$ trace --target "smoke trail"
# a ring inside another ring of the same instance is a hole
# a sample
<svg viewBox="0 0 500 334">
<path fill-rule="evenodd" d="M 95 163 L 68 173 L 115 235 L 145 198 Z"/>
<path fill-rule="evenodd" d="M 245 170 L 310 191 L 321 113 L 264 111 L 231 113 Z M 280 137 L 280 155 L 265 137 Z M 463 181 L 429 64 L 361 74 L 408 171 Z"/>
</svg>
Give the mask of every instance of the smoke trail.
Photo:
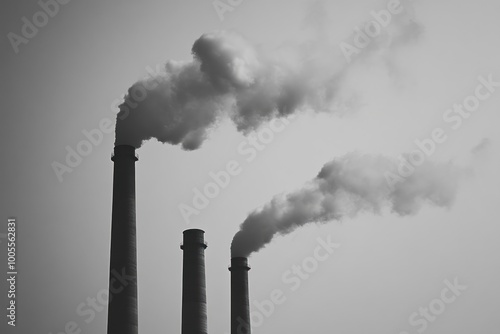
<svg viewBox="0 0 500 334">
<path fill-rule="evenodd" d="M 127 144 L 139 147 L 144 140 L 155 138 L 162 142 L 173 144 L 181 144 L 184 149 L 197 149 L 205 139 L 209 130 L 223 117 L 229 116 L 237 126 L 239 131 L 246 132 L 256 128 L 262 123 L 272 118 L 289 115 L 307 102 L 317 101 L 319 85 L 323 85 L 322 91 L 331 89 L 331 84 L 325 81 L 321 83 L 317 81 L 319 72 L 312 68 L 310 63 L 303 62 L 298 58 L 304 56 L 294 52 L 286 59 L 276 55 L 272 55 L 256 48 L 240 36 L 225 31 L 202 35 L 192 46 L 193 61 L 189 62 L 167 62 L 163 72 L 152 78 L 135 83 L 129 90 L 117 119 L 116 144 Z M 322 103 L 328 103 L 327 99 L 322 99 Z"/>
<path fill-rule="evenodd" d="M 396 163 L 387 157 L 351 153 L 335 159 L 323 166 L 318 175 L 301 189 L 291 193 L 277 196 L 262 208 L 251 213 L 241 225 L 232 242 L 231 248 L 232 256 L 248 257 L 252 252 L 256 252 L 270 242 L 275 235 L 284 235 L 303 225 L 310 223 L 323 223 L 334 220 L 340 220 L 346 216 L 351 217 L 361 212 L 380 213 L 382 209 L 387 208 L 399 215 L 411 215 L 419 211 L 422 205 L 426 203 L 442 207 L 450 207 L 455 197 L 460 170 L 450 164 L 439 165 L 426 162 L 417 168 L 413 174 L 392 186 L 387 181 L 388 172 L 395 173 Z"/>
<path fill-rule="evenodd" d="M 125 144 L 140 147 L 143 141 L 154 138 L 164 143 L 177 144 L 188 150 L 197 149 L 207 137 L 209 131 L 224 117 L 230 117 L 240 132 L 247 133 L 270 119 L 289 115 L 304 107 L 318 111 L 329 111 L 338 96 L 340 87 L 349 67 L 339 50 L 337 44 L 333 45 L 320 37 L 294 45 L 288 45 L 280 50 L 269 52 L 255 46 L 237 34 L 221 31 L 202 35 L 192 46 L 193 60 L 185 62 L 168 61 L 161 72 L 138 82 L 130 87 L 118 114 L 116 128 L 116 145 Z M 395 20 L 393 27 L 371 43 L 371 47 L 378 52 L 398 47 L 403 39 L 414 40 L 414 22 L 402 22 Z M 367 49 L 366 54 L 373 52 Z"/>
</svg>

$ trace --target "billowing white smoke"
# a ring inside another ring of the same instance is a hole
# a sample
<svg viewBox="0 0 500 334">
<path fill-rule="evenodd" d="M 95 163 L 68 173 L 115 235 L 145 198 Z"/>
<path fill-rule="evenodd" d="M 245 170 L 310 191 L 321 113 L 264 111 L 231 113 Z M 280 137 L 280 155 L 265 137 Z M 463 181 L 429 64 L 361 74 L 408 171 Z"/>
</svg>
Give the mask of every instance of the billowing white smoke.
<svg viewBox="0 0 500 334">
<path fill-rule="evenodd" d="M 339 90 L 352 62 L 348 64 L 336 44 L 332 45 L 325 40 L 315 39 L 295 45 L 288 45 L 274 52 L 267 52 L 255 46 L 240 36 L 233 33 L 221 31 L 202 35 L 192 46 L 193 60 L 186 62 L 168 61 L 160 73 L 134 84 L 128 91 L 117 118 L 115 145 L 125 144 L 140 147 L 143 141 L 153 138 L 175 145 L 180 144 L 184 149 L 191 150 L 197 149 L 207 137 L 208 132 L 221 118 L 230 117 L 242 133 L 253 130 L 270 119 L 289 115 L 306 106 L 314 111 L 328 111 L 337 97 Z M 396 18 L 392 26 L 377 39 L 373 40 L 360 59 L 400 46 L 403 40 L 411 41 L 420 30 L 418 24 L 412 21 L 404 22 Z"/>
<path fill-rule="evenodd" d="M 461 173 L 459 169 L 450 164 L 435 164 L 427 162 L 415 169 L 413 174 L 405 178 L 398 176 L 396 169 L 396 162 L 386 157 L 351 153 L 335 159 L 325 165 L 314 179 L 309 182 L 301 189 L 291 193 L 277 196 L 262 208 L 251 213 L 241 225 L 232 242 L 231 249 L 232 257 L 239 256 L 246 257 L 262 248 L 272 240 L 274 236 L 287 234 L 299 227 L 309 223 L 323 223 L 353 216 L 362 212 L 380 213 L 385 207 L 399 215 L 408 215 L 417 213 L 423 204 L 427 204 L 448 208 L 453 202 L 457 188 L 457 182 Z"/>
</svg>

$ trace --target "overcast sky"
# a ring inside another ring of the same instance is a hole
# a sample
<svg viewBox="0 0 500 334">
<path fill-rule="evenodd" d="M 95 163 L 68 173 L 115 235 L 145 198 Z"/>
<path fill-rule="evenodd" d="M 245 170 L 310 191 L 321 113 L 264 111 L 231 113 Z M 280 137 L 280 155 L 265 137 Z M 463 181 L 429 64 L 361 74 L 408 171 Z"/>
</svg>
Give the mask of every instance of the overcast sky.
<svg viewBox="0 0 500 334">
<path fill-rule="evenodd" d="M 182 252 L 179 247 L 185 228 L 205 229 L 209 333 L 229 333 L 229 249 L 233 235 L 250 212 L 266 204 L 277 194 L 294 191 L 316 176 L 325 163 L 350 152 L 382 154 L 396 160 L 400 154 L 418 149 L 414 141 L 430 138 L 436 128 L 442 129 L 446 138 L 426 160 L 438 163 L 454 163 L 462 172 L 453 206 L 445 208 L 425 204 L 417 214 L 403 217 L 383 209 L 380 215 L 367 212 L 321 225 L 311 224 L 279 237 L 250 257 L 250 295 L 255 333 L 419 333 L 440 334 L 497 333 L 500 322 L 499 212 L 500 184 L 499 134 L 500 82 L 500 46 L 498 42 L 500 3 L 494 0 L 405 1 L 379 36 L 369 38 L 367 46 L 346 57 L 341 45 L 355 45 L 356 28 L 374 19 L 371 12 L 389 9 L 391 1 L 345 0 L 326 1 L 268 0 L 220 1 L 217 10 L 211 0 L 73 1 L 50 8 L 52 16 L 36 14 L 43 9 L 36 1 L 11 1 L 2 9 L 1 90 L 1 232 L 5 234 L 7 217 L 18 218 L 18 300 L 17 327 L 11 328 L 2 312 L 1 332 L 59 334 L 69 322 L 75 322 L 82 333 L 105 333 L 107 309 L 79 314 L 88 309 L 87 298 L 95 298 L 108 287 L 111 209 L 113 131 L 118 104 L 132 84 L 169 60 L 190 61 L 192 44 L 204 33 L 225 30 L 235 32 L 266 52 L 281 52 L 291 45 L 308 45 L 308 41 L 319 42 L 325 48 L 313 49 L 327 65 L 333 63 L 343 72 L 334 103 L 319 113 L 307 107 L 290 120 L 251 157 L 237 148 L 252 147 L 248 136 L 239 132 L 229 119 L 221 120 L 198 151 L 192 151 L 151 140 L 138 149 L 139 159 L 136 165 L 138 250 L 139 326 L 142 333 L 176 333 L 180 331 Z M 225 188 L 187 220 L 179 208 L 193 205 L 194 194 L 213 181 L 210 174 L 225 170 L 232 160 L 240 167 Z M 84 132 L 103 128 L 103 137 L 76 166 L 58 176 L 53 166 L 66 165 L 67 147 L 77 151 L 79 143 L 87 139 Z M 484 97 L 469 115 L 447 114 L 447 110 L 476 94 Z M 275 289 L 283 295 L 270 312 L 255 306 L 270 298 Z M 326 249 L 315 259 L 316 248 L 329 240 L 338 246 L 330 255 Z M 0 234 L 1 268 L 5 268 L 6 241 Z M 5 282 L 1 284 L 0 306 L 8 300 Z M 39 19 L 36 31 L 22 27 Z M 293 272 L 293 265 L 299 266 L 305 275 Z"/>
</svg>

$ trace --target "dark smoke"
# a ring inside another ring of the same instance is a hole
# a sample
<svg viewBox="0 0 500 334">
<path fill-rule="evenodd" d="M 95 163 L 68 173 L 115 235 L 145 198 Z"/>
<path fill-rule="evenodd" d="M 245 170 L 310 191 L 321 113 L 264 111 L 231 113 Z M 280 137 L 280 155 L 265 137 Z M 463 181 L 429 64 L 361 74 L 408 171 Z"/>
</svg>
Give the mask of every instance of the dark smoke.
<svg viewBox="0 0 500 334">
<path fill-rule="evenodd" d="M 417 213 L 424 204 L 446 207 L 450 207 L 454 200 L 461 171 L 450 164 L 434 164 L 428 161 L 416 168 L 413 174 L 391 185 L 392 179 L 388 173 L 398 176 L 395 161 L 385 157 L 351 153 L 335 159 L 325 165 L 314 179 L 309 182 L 301 189 L 291 193 L 277 196 L 262 208 L 251 213 L 241 225 L 232 242 L 231 248 L 232 256 L 246 257 L 262 248 L 272 240 L 274 236 L 287 234 L 299 227 L 309 223 L 322 223 L 354 216 L 359 213 L 366 212 L 380 214 L 385 207 L 397 215 L 411 215 Z"/>
<path fill-rule="evenodd" d="M 229 116 L 241 131 L 245 132 L 254 129 L 264 122 L 272 118 L 289 115 L 315 95 L 314 89 L 319 85 L 311 79 L 316 76 L 308 70 L 308 64 L 292 59 L 288 62 L 278 60 L 259 51 L 241 37 L 235 34 L 223 32 L 202 35 L 192 46 L 193 61 L 187 62 L 167 62 L 163 73 L 159 73 L 156 77 L 137 82 L 129 90 L 117 119 L 116 143 L 139 147 L 143 141 L 154 138 L 162 142 L 173 144 L 181 144 L 184 149 L 197 149 L 205 139 L 209 130 L 224 116 Z"/>
<path fill-rule="evenodd" d="M 221 31 L 202 35 L 192 46 L 193 60 L 186 62 L 168 61 L 160 72 L 153 76 L 139 81 L 130 87 L 118 114 L 116 128 L 116 145 L 125 144 L 140 147 L 143 142 L 154 137 L 161 142 L 175 145 L 180 144 L 184 149 L 193 150 L 199 148 L 211 130 L 222 118 L 230 117 L 240 131 L 246 133 L 255 129 L 268 120 L 289 115 L 304 107 L 317 111 L 329 111 L 339 95 L 339 90 L 350 66 L 357 61 L 347 64 L 336 43 L 332 44 L 319 35 L 310 40 L 281 48 L 272 52 L 267 52 L 253 45 L 242 37 L 233 33 Z M 363 57 L 357 57 L 360 61 L 372 53 L 379 55 L 381 50 L 388 50 L 400 46 L 402 40 L 413 41 L 416 28 L 414 22 L 404 22 L 395 19 L 391 27 L 365 49 Z"/>
</svg>

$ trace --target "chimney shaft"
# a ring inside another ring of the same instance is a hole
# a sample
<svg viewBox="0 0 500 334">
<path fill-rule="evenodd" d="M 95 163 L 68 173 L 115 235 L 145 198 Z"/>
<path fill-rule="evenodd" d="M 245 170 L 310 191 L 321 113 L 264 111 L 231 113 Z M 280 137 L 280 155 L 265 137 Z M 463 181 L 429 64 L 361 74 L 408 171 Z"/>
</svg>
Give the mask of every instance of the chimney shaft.
<svg viewBox="0 0 500 334">
<path fill-rule="evenodd" d="M 231 266 L 229 269 L 231 272 L 231 334 L 251 334 L 249 302 L 248 281 L 248 272 L 250 269 L 247 258 L 241 257 L 235 257 L 231 259 Z"/>
<path fill-rule="evenodd" d="M 204 240 L 204 231 L 197 229 L 184 230 L 183 244 L 180 246 L 183 251 L 183 273 L 182 296 L 182 334 L 207 334 L 207 311 L 206 292 L 205 269 L 205 259 L 204 252 L 207 246 Z"/>
<path fill-rule="evenodd" d="M 108 334 L 138 334 L 137 283 L 136 238 L 135 163 L 138 159 L 135 154 L 135 147 L 126 145 L 119 145 L 114 148 L 114 154 L 111 159 L 114 163 L 113 192 L 111 239 L 109 295 L 111 301 L 108 306 Z"/>
</svg>

